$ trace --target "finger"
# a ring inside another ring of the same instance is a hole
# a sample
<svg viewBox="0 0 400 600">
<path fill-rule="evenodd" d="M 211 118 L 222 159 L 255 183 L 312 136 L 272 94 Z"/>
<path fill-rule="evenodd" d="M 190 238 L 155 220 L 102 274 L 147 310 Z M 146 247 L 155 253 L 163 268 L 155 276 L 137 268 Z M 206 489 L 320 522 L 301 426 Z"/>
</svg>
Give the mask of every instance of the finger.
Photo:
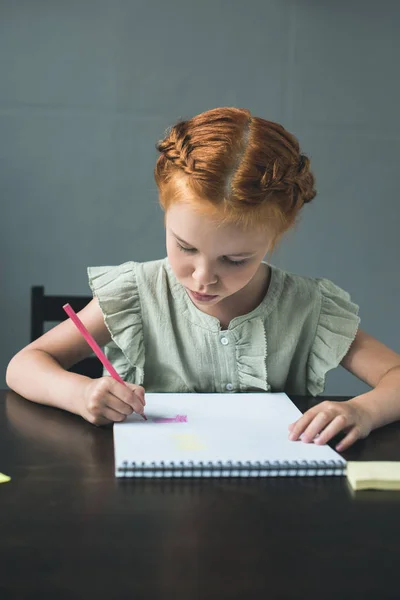
<svg viewBox="0 0 400 600">
<path fill-rule="evenodd" d="M 89 420 L 90 423 L 97 426 L 102 426 L 112 424 L 113 421 L 111 421 L 108 419 L 102 416 L 95 416 L 97 417 L 90 416 L 88 420 Z"/>
<path fill-rule="evenodd" d="M 300 419 L 291 425 L 292 428 L 289 437 L 290 440 L 297 440 L 299 437 L 312 421 L 314 419 L 316 412 L 307 411 Z"/>
<path fill-rule="evenodd" d="M 350 447 L 352 444 L 360 438 L 360 433 L 357 427 L 355 425 L 343 439 L 340 443 L 336 445 L 335 449 L 338 451 L 343 451 Z"/>
<path fill-rule="evenodd" d="M 134 412 L 134 408 L 129 404 L 123 401 L 123 400 L 111 393 L 108 393 L 104 399 L 104 406 L 114 411 L 119 413 L 125 417 L 130 415 Z"/>
<path fill-rule="evenodd" d="M 127 416 L 127 415 L 113 409 L 108 406 L 105 406 L 102 412 L 102 414 L 103 418 L 107 419 L 108 422 L 121 422 L 125 420 Z"/>
<path fill-rule="evenodd" d="M 316 436 L 320 433 L 333 418 L 329 413 L 325 412 L 317 413 L 313 420 L 305 430 L 301 437 L 302 441 L 306 443 L 312 442 Z"/>
<path fill-rule="evenodd" d="M 319 445 L 326 444 L 330 439 L 336 435 L 345 428 L 348 424 L 344 415 L 337 415 L 325 428 L 320 434 L 313 442 Z"/>
<path fill-rule="evenodd" d="M 135 395 L 139 398 L 143 406 L 147 405 L 146 404 L 145 397 L 145 389 L 141 386 L 135 385 L 137 384 L 125 383 L 126 387 L 133 391 Z"/>
<path fill-rule="evenodd" d="M 121 384 L 120 382 L 113 380 L 110 389 L 110 393 L 116 398 L 121 401 L 125 404 L 131 407 L 132 410 L 128 413 L 123 410 L 123 414 L 130 414 L 134 411 L 142 415 L 144 408 L 141 397 L 136 395 L 135 391 L 126 384 Z M 115 404 L 111 405 L 107 402 L 108 405 L 117 410 L 119 410 L 117 407 L 122 405 Z"/>
</svg>

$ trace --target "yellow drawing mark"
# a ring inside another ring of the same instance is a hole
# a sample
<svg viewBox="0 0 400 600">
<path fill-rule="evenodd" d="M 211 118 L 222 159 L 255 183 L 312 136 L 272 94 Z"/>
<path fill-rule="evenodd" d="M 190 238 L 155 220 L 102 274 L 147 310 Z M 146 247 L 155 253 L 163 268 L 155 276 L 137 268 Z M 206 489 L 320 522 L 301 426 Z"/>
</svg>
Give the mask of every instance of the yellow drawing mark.
<svg viewBox="0 0 400 600">
<path fill-rule="evenodd" d="M 7 476 L 1 473 L 0 474 L 0 483 L 5 483 L 9 481 L 10 481 L 10 477 Z"/>
<path fill-rule="evenodd" d="M 177 449 L 182 450 L 201 450 L 205 448 L 205 447 L 198 435 L 185 433 L 183 434 L 173 434 L 176 443 Z"/>
</svg>

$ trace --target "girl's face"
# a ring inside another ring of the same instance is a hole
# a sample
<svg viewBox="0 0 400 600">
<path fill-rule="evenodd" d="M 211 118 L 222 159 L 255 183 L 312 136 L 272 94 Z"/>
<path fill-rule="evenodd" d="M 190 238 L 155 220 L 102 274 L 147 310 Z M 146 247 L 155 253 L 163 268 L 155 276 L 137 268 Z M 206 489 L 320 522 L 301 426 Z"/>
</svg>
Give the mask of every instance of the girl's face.
<svg viewBox="0 0 400 600">
<path fill-rule="evenodd" d="M 216 305 L 234 294 L 238 294 L 238 301 L 247 291 L 252 292 L 252 283 L 262 267 L 261 262 L 268 250 L 268 240 L 265 232 L 255 231 L 245 231 L 236 225 L 217 226 L 211 218 L 195 212 L 189 203 L 180 203 L 172 204 L 166 214 L 166 240 L 168 259 L 177 279 L 186 289 L 192 301 L 202 310 Z"/>
</svg>

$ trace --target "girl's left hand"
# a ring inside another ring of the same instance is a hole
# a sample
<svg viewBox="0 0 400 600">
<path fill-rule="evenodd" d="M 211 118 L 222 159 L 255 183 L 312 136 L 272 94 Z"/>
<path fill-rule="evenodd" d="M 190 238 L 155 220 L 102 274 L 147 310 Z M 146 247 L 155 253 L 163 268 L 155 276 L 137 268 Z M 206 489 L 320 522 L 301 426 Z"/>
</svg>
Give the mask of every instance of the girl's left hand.
<svg viewBox="0 0 400 600">
<path fill-rule="evenodd" d="M 311 442 L 320 445 L 326 444 L 332 437 L 343 431 L 347 434 L 336 447 L 336 450 L 342 451 L 348 448 L 357 440 L 368 436 L 372 428 L 372 417 L 354 398 L 350 400 L 340 402 L 328 401 L 324 401 L 309 410 L 296 422 L 289 425 L 289 440 L 298 440 L 301 435 L 301 441 L 308 443 Z"/>
</svg>

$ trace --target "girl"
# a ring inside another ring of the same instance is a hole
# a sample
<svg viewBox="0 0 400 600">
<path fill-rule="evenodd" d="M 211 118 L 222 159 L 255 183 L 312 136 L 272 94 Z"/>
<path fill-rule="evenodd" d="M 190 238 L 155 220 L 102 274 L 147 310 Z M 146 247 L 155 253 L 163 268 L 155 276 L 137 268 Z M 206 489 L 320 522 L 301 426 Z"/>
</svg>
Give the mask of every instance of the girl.
<svg viewBox="0 0 400 600">
<path fill-rule="evenodd" d="M 166 392 L 207 392 L 284 391 L 289 394 L 316 395 L 323 393 L 326 373 L 340 364 L 374 389 L 346 402 L 323 402 L 307 411 L 296 423 L 289 425 L 289 439 L 324 444 L 340 432 L 346 434 L 335 449 L 342 451 L 375 428 L 400 418 L 400 356 L 359 329 L 358 309 L 347 293 L 328 280 L 303 277 L 281 270 L 262 259 L 276 247 L 284 233 L 295 224 L 302 207 L 316 196 L 308 157 L 300 153 L 297 139 L 278 124 L 252 116 L 248 110 L 220 107 L 174 125 L 157 147 L 160 153 L 155 169 L 160 202 L 165 214 L 167 258 L 144 263 L 128 262 L 116 267 L 94 267 L 87 269 L 94 298 L 78 315 L 105 352 L 127 385 L 107 376 L 93 380 L 66 370 L 91 353 L 89 348 L 71 321 L 65 321 L 20 351 L 9 363 L 6 383 L 26 398 L 72 411 L 97 425 L 123 420 L 134 411 L 142 414 L 145 404 L 144 390 Z"/>
</svg>

